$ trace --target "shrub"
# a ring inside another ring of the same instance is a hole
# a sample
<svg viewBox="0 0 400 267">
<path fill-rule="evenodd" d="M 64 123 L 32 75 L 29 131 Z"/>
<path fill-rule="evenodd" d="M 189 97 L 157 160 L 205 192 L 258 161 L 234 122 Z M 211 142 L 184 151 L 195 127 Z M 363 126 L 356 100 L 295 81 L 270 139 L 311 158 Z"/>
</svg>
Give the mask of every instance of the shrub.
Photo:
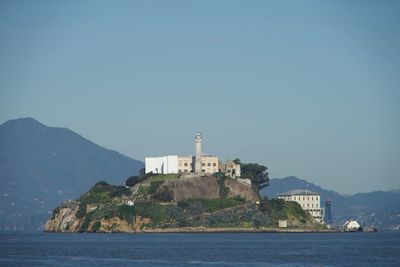
<svg viewBox="0 0 400 267">
<path fill-rule="evenodd" d="M 166 217 L 165 208 L 165 207 L 157 203 L 153 202 L 137 202 L 135 205 L 135 211 L 137 215 L 151 219 L 153 225 L 157 225 L 164 221 Z"/>
<path fill-rule="evenodd" d="M 154 181 L 156 182 L 151 182 L 149 192 L 151 194 L 155 194 L 157 190 L 164 182 L 165 181 Z"/>
<path fill-rule="evenodd" d="M 78 219 L 80 219 L 86 216 L 86 204 L 81 203 L 78 210 L 75 215 Z"/>
<path fill-rule="evenodd" d="M 138 183 L 142 181 L 141 177 L 137 176 L 132 176 L 126 179 L 128 180 L 125 181 L 125 185 L 131 187 L 132 187 Z"/>
<path fill-rule="evenodd" d="M 240 163 L 240 162 L 239 158 L 234 161 L 241 164 L 241 176 L 250 178 L 253 185 L 255 185 L 257 189 L 261 189 L 267 186 L 268 186 L 269 182 L 268 169 L 266 166 L 260 165 L 256 163 Z"/>
<path fill-rule="evenodd" d="M 108 193 L 110 193 L 110 197 L 114 198 L 115 197 L 120 197 L 124 195 L 127 196 L 129 196 L 131 193 L 129 189 L 123 186 L 114 186 L 114 188 Z"/>
<path fill-rule="evenodd" d="M 81 197 L 80 200 L 82 204 L 86 204 L 103 203 L 111 203 L 112 201 L 112 200 L 108 192 L 96 192 L 90 191 Z"/>
<path fill-rule="evenodd" d="M 125 220 L 129 222 L 127 223 L 132 223 L 136 213 L 135 208 L 134 206 L 123 205 L 119 205 L 117 209 L 118 215 L 119 218 Z"/>
<path fill-rule="evenodd" d="M 260 203 L 259 206 L 261 212 L 264 213 L 271 213 L 271 206 L 269 201 L 267 197 L 264 197 Z"/>
<path fill-rule="evenodd" d="M 92 228 L 93 232 L 98 232 L 101 226 L 101 222 L 100 221 L 96 221 L 93 225 Z"/>
<path fill-rule="evenodd" d="M 126 179 L 125 184 L 127 186 L 132 187 L 138 183 L 143 181 L 149 178 L 150 177 L 158 175 L 151 172 L 146 174 L 143 173 L 145 172 L 140 172 L 142 173 L 138 176 L 130 176 L 130 177 Z"/>
</svg>

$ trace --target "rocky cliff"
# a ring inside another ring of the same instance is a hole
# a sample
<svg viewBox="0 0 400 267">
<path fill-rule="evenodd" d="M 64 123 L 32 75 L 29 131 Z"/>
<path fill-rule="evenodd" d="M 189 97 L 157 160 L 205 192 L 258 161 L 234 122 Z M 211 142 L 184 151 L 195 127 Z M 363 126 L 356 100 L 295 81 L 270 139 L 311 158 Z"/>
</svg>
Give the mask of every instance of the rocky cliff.
<svg viewBox="0 0 400 267">
<path fill-rule="evenodd" d="M 228 198 L 241 197 L 250 202 L 255 202 L 260 200 L 258 194 L 252 190 L 250 180 L 246 179 L 231 179 L 227 178 L 223 179 L 213 176 L 208 176 L 206 177 L 193 177 L 168 180 L 162 183 L 158 189 L 155 195 L 162 195 L 168 199 L 178 202 L 183 200 L 204 198 L 205 199 L 212 199 L 228 197 Z"/>
</svg>

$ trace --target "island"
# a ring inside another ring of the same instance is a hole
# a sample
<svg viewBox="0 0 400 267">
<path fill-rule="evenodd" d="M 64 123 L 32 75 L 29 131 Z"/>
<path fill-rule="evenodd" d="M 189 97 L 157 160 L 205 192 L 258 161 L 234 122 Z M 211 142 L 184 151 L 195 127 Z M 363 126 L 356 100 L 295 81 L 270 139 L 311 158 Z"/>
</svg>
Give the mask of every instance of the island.
<svg viewBox="0 0 400 267">
<path fill-rule="evenodd" d="M 54 210 L 52 215 L 45 225 L 45 232 L 77 232 L 122 233 L 187 232 L 329 232 L 325 225 L 318 222 L 296 202 L 276 199 L 261 198 L 258 193 L 258 187 L 253 184 L 251 179 L 233 178 L 227 176 L 223 173 L 203 176 L 181 176 L 177 174 L 164 174 L 142 173 L 141 175 L 128 178 L 124 185 L 117 186 L 109 184 L 103 181 L 97 183 L 86 193 L 75 200 L 65 202 Z"/>
</svg>

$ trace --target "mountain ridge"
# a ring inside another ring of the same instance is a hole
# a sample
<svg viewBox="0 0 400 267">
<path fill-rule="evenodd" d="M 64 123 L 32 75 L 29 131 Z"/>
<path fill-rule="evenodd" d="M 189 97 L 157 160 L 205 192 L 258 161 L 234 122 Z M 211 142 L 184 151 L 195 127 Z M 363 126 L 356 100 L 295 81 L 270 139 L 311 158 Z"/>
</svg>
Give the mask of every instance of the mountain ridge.
<svg viewBox="0 0 400 267">
<path fill-rule="evenodd" d="M 88 139 L 67 128 L 61 127 L 49 127 L 30 117 L 6 121 L 0 125 L 0 181 L 2 185 L 0 189 L 0 210 L 2 214 L 0 218 L 0 229 L 21 228 L 37 229 L 43 224 L 49 212 L 60 203 L 68 199 L 76 197 L 87 190 L 98 180 L 104 180 L 111 183 L 121 184 L 128 176 L 136 174 L 143 166 L 142 162 L 130 158 L 116 151 L 108 149 L 96 144 Z M 34 220 L 35 223 L 26 223 Z"/>
</svg>

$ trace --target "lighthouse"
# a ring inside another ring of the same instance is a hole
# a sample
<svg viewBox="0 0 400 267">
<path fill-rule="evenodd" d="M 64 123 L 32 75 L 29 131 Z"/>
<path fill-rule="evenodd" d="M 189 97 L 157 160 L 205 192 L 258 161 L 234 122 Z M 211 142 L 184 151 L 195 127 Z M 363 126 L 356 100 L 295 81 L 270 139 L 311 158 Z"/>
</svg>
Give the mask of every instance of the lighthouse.
<svg viewBox="0 0 400 267">
<path fill-rule="evenodd" d="M 202 133 L 198 132 L 195 137 L 195 158 L 194 167 L 194 171 L 196 175 L 201 176 L 202 174 L 202 153 L 201 149 L 202 145 L 202 139 L 201 134 Z"/>
</svg>

